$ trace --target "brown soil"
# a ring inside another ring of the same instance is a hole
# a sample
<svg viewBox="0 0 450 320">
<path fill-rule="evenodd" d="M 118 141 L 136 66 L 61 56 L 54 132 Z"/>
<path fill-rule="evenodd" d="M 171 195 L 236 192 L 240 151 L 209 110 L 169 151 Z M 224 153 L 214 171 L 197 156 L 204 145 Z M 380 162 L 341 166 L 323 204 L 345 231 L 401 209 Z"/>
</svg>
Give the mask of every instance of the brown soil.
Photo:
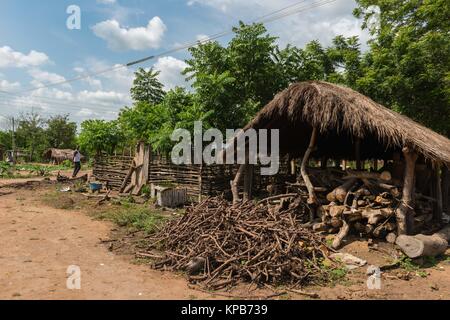
<svg viewBox="0 0 450 320">
<path fill-rule="evenodd" d="M 19 182 L 2 180 L 0 184 L 0 270 L 0 299 L 208 299 L 224 297 L 192 289 L 182 275 L 151 270 L 147 265 L 137 264 L 132 254 L 135 249 L 135 245 L 140 239 L 139 234 L 129 235 L 109 222 L 93 220 L 85 210 L 71 210 L 57 209 L 42 204 L 43 195 L 55 186 L 24 188 L 7 188 L 5 184 Z M 349 273 L 347 279 L 334 287 L 312 287 L 304 290 L 318 293 L 321 299 L 450 299 L 450 260 L 447 258 L 431 268 L 424 269 L 428 275 L 424 277 L 424 271 L 419 274 L 398 269 L 382 273 L 382 290 L 368 290 L 366 284 L 366 266 Z M 390 264 L 396 252 L 391 245 L 379 244 L 377 250 L 369 250 L 366 241 L 353 241 L 345 246 L 344 251 L 367 260 L 369 264 L 380 265 Z M 66 271 L 69 265 L 78 265 L 81 269 L 81 290 L 68 290 L 66 286 L 67 275 Z M 268 296 L 272 293 L 269 289 L 249 292 L 248 285 L 243 285 L 224 295 L 233 295 L 241 297 Z M 276 297 L 279 299 L 308 299 L 306 297 L 291 293 Z M 101 242 L 106 239 L 119 240 L 112 242 Z"/>
</svg>

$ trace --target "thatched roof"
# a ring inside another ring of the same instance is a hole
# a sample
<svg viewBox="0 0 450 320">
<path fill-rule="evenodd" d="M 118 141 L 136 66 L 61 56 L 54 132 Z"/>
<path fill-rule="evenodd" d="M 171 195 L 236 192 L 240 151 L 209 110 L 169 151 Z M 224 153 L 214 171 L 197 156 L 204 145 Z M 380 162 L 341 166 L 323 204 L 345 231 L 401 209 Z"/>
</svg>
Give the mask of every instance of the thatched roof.
<svg viewBox="0 0 450 320">
<path fill-rule="evenodd" d="M 397 113 L 377 103 L 365 96 L 349 88 L 325 82 L 311 81 L 307 82 L 296 83 L 277 95 L 273 100 L 261 110 L 245 129 L 280 129 L 280 150 L 282 154 L 303 155 L 308 145 L 313 126 L 320 129 L 320 134 L 316 156 L 324 156 L 332 158 L 352 159 L 354 154 L 354 142 L 357 138 L 361 138 L 361 155 L 363 159 L 370 159 L 374 158 L 383 159 L 406 146 L 411 147 L 426 158 L 450 165 L 450 140 L 404 116 Z"/>
<path fill-rule="evenodd" d="M 52 148 L 45 151 L 44 156 L 47 159 L 54 159 L 59 161 L 68 160 L 72 160 L 75 150 L 69 149 L 60 149 Z M 82 160 L 84 157 L 82 154 L 81 156 Z"/>
</svg>

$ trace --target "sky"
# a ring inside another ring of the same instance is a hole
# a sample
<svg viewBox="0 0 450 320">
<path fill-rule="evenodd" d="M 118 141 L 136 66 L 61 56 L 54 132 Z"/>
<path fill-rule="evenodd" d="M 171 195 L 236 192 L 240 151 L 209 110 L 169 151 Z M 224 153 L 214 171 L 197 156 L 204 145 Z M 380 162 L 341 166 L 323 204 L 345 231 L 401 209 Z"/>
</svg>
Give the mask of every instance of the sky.
<svg viewBox="0 0 450 320">
<path fill-rule="evenodd" d="M 42 0 L 38 1 L 20 0 L 0 0 L 0 126 L 6 122 L 5 118 L 33 111 L 47 117 L 58 114 L 69 114 L 71 119 L 79 123 L 88 119 L 101 119 L 110 120 L 116 118 L 120 109 L 132 103 L 129 92 L 133 79 L 133 73 L 137 67 L 154 68 L 161 72 L 159 78 L 167 90 L 179 85 L 190 89 L 181 72 L 186 66 L 184 60 L 189 57 L 188 51 L 184 50 L 160 57 L 135 67 L 118 69 L 92 77 L 47 88 L 39 88 L 44 85 L 71 79 L 164 52 L 220 32 L 228 30 L 240 20 L 249 23 L 267 14 L 300 2 L 299 0 L 87 0 Z M 355 0 L 334 0 L 336 1 L 266 24 L 269 33 L 278 37 L 278 44 L 283 47 L 288 43 L 301 47 L 311 40 L 318 40 L 324 45 L 329 45 L 334 36 L 341 34 L 347 37 L 357 35 L 364 44 L 369 37 L 366 31 L 361 30 L 361 22 L 352 16 L 352 12 L 356 5 Z M 74 4 L 80 11 L 80 28 L 68 28 L 67 21 L 76 26 L 72 17 Z M 304 0 L 296 8 L 313 5 L 324 0 Z M 218 40 L 225 45 L 229 36 Z"/>
</svg>

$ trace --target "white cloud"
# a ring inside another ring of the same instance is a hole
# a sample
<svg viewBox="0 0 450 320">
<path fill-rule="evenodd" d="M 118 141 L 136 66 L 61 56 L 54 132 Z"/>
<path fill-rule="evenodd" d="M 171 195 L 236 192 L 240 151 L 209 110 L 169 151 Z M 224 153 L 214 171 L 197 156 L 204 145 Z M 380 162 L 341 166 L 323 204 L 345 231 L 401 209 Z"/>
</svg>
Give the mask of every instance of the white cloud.
<svg viewBox="0 0 450 320">
<path fill-rule="evenodd" d="M 183 61 L 170 56 L 167 57 L 163 57 L 158 59 L 158 60 L 154 65 L 155 70 L 157 70 L 161 72 L 159 76 L 159 80 L 164 84 L 166 90 L 170 90 L 177 86 L 186 87 L 188 83 L 185 81 L 185 77 L 181 73 L 188 65 Z"/>
<path fill-rule="evenodd" d="M 188 0 L 187 5 L 197 5 L 209 7 L 222 15 L 225 22 L 229 23 L 230 17 L 235 25 L 239 19 L 250 22 L 269 13 L 291 6 L 289 10 L 301 9 L 302 11 L 276 21 L 266 24 L 266 26 L 271 34 L 279 37 L 279 44 L 284 45 L 289 43 L 301 47 L 313 40 L 319 40 L 322 44 L 326 46 L 331 44 L 333 38 L 337 35 L 342 34 L 347 37 L 354 36 L 359 36 L 364 49 L 366 41 L 370 38 L 369 33 L 365 30 L 361 30 L 361 22 L 352 15 L 353 9 L 357 6 L 354 0 L 337 1 L 323 6 L 309 7 L 315 2 L 307 1 L 294 6 L 296 0 L 249 0 L 245 1 L 237 0 Z M 308 11 L 302 9 L 311 8 Z"/>
<path fill-rule="evenodd" d="M 33 50 L 26 54 L 14 50 L 8 46 L 4 46 L 0 48 L 0 68 L 5 68 L 9 67 L 18 68 L 35 67 L 43 64 L 49 62 L 49 57 L 44 53 Z"/>
<path fill-rule="evenodd" d="M 89 87 L 97 90 L 101 90 L 103 88 L 102 81 L 99 79 L 91 77 L 87 77 L 89 78 L 84 78 L 81 80 L 89 86 Z M 84 68 L 79 67 L 75 67 L 74 70 L 76 72 L 81 76 L 85 75 L 87 73 Z"/>
<path fill-rule="evenodd" d="M 76 115 L 82 117 L 88 117 L 92 116 L 96 114 L 93 110 L 87 108 L 83 108 L 79 111 L 78 111 Z"/>
<path fill-rule="evenodd" d="M 6 80 L 0 80 L 0 91 L 6 91 L 8 92 L 16 90 L 20 88 L 20 83 L 18 82 L 10 82 Z"/>
<path fill-rule="evenodd" d="M 85 102 L 91 104 L 97 104 L 105 106 L 118 105 L 124 105 L 130 102 L 129 97 L 125 94 L 113 91 L 90 91 L 84 90 L 79 92 L 77 98 L 78 102 Z"/>
<path fill-rule="evenodd" d="M 33 86 L 37 87 L 50 83 L 57 83 L 66 81 L 66 78 L 62 76 L 55 73 L 51 73 L 37 68 L 33 68 L 28 71 L 29 75 L 34 79 L 31 82 Z M 68 84 L 66 83 L 61 86 L 67 88 L 68 88 L 72 87 Z"/>
<path fill-rule="evenodd" d="M 157 48 L 159 47 L 165 32 L 167 28 L 161 19 L 156 16 L 149 21 L 147 27 L 128 28 L 122 27 L 117 20 L 109 20 L 101 22 L 93 26 L 92 29 L 95 35 L 107 41 L 108 47 L 114 50 L 120 51 L 127 50 L 141 50 Z"/>
</svg>

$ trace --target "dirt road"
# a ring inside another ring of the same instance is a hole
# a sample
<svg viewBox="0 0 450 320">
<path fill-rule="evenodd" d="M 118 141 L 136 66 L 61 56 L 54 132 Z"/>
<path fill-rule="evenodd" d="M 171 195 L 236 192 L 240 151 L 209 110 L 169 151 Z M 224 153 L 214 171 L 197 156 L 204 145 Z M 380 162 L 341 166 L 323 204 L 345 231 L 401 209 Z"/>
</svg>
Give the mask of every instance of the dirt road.
<svg viewBox="0 0 450 320">
<path fill-rule="evenodd" d="M 0 299 L 184 299 L 205 298 L 209 295 L 188 289 L 186 280 L 173 274 L 165 274 L 152 270 L 147 266 L 132 264 L 129 259 L 112 254 L 100 243 L 100 239 L 107 239 L 112 225 L 105 222 L 94 221 L 82 212 L 59 210 L 42 206 L 38 197 L 33 197 L 33 191 L 23 191 L 0 197 Z M 81 290 L 68 290 L 66 284 L 67 276 L 66 272 L 69 265 L 78 265 L 81 270 Z M 8 191 L 2 188 L 2 192 Z"/>
</svg>

